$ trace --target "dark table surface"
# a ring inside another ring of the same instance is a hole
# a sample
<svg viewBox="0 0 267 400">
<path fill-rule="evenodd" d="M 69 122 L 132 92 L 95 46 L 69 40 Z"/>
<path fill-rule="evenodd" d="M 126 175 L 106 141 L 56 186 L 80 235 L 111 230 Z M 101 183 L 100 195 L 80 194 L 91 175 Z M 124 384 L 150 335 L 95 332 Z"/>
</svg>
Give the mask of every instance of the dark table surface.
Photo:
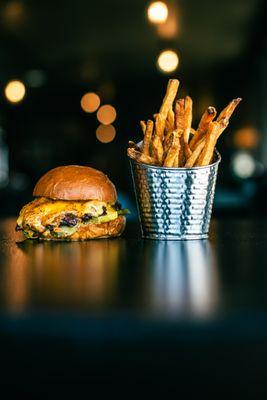
<svg viewBox="0 0 267 400">
<path fill-rule="evenodd" d="M 0 228 L 0 345 L 1 363 L 7 377 L 16 377 L 21 393 L 28 394 L 29 386 L 24 384 L 29 377 L 33 382 L 53 380 L 59 382 L 74 380 L 99 384 L 103 381 L 124 383 L 137 382 L 149 385 L 150 379 L 163 390 L 165 384 L 185 384 L 188 391 L 193 381 L 198 388 L 208 384 L 209 388 L 230 386 L 236 389 L 242 387 L 246 393 L 253 389 L 254 396 L 265 378 L 267 365 L 267 220 L 228 220 L 212 221 L 210 240 L 204 241 L 167 242 L 141 240 L 138 224 L 129 224 L 123 238 L 108 240 L 98 240 L 79 243 L 55 243 L 24 240 L 14 231 L 15 219 L 1 221 Z"/>
</svg>

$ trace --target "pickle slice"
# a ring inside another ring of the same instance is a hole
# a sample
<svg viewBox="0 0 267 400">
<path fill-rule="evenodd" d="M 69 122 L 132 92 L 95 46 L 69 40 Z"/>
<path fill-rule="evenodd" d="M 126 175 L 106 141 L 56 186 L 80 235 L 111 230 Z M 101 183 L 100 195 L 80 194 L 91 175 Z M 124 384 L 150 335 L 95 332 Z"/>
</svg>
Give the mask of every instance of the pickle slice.
<svg viewBox="0 0 267 400">
<path fill-rule="evenodd" d="M 77 227 L 68 227 L 64 226 L 62 227 L 53 229 L 55 230 L 51 233 L 58 237 L 66 237 L 71 235 L 75 233 L 77 229 Z"/>
<path fill-rule="evenodd" d="M 106 215 L 101 216 L 97 217 L 93 217 L 89 222 L 90 223 L 98 224 L 108 222 L 117 218 L 118 216 L 117 210 L 113 212 L 109 213 Z"/>
</svg>

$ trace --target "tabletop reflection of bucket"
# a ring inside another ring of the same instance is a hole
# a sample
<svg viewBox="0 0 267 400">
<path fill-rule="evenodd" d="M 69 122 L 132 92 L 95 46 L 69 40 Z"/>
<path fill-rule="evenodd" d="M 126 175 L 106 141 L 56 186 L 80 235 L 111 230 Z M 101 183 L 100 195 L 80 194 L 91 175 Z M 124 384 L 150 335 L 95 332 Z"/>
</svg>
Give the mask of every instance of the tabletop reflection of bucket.
<svg viewBox="0 0 267 400">
<path fill-rule="evenodd" d="M 203 167 L 181 168 L 170 168 L 158 167 L 139 163 L 132 159 L 130 161 L 142 232 L 143 238 L 166 240 L 179 240 L 204 239 L 208 237 L 209 228 L 217 177 L 218 165 L 221 159 L 220 155 L 216 150 L 215 163 Z"/>
</svg>

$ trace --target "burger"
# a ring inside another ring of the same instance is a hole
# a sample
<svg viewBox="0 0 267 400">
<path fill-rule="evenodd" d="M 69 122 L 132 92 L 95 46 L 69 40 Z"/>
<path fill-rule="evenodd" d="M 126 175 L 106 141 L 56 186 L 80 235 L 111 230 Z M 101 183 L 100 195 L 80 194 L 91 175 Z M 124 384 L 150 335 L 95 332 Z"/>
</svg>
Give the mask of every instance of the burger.
<svg viewBox="0 0 267 400">
<path fill-rule="evenodd" d="M 34 200 L 22 208 L 18 217 L 16 229 L 22 231 L 26 238 L 46 240 L 62 240 L 75 241 L 99 238 L 119 237 L 124 230 L 126 221 L 124 215 L 128 213 L 128 210 L 122 209 L 117 200 L 117 193 L 114 185 L 104 173 L 93 168 L 83 166 L 71 165 L 69 166 L 62 166 L 52 169 L 40 178 L 33 191 Z"/>
</svg>

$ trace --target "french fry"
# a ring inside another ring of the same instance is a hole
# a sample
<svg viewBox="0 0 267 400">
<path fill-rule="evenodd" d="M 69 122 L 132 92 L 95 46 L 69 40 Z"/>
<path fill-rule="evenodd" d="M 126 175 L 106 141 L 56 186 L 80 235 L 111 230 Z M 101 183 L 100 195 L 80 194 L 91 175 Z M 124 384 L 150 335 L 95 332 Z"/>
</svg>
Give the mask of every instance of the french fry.
<svg viewBox="0 0 267 400">
<path fill-rule="evenodd" d="M 192 108 L 193 104 L 192 99 L 188 96 L 186 96 L 184 103 L 184 131 L 183 136 L 184 134 L 184 140 L 185 144 L 188 144 L 189 140 L 191 127 L 192 121 Z"/>
<path fill-rule="evenodd" d="M 237 99 L 233 99 L 222 111 L 219 115 L 217 119 L 219 121 L 224 120 L 222 119 L 226 118 L 229 120 L 234 111 L 237 106 L 241 101 L 243 99 L 239 98 L 235 98 Z"/>
<path fill-rule="evenodd" d="M 217 140 L 224 130 L 225 130 L 229 123 L 229 119 L 225 117 L 219 121 L 217 121 L 210 123 L 204 148 L 203 149 L 196 163 L 197 166 L 202 166 L 209 165 L 212 160 L 213 155 Z"/>
<path fill-rule="evenodd" d="M 184 149 L 186 161 L 192 154 L 192 150 L 190 148 L 188 143 L 186 142 L 184 142 Z"/>
<path fill-rule="evenodd" d="M 173 167 L 177 168 L 182 167 L 190 168 L 196 166 L 201 166 L 208 165 L 212 160 L 216 143 L 218 139 L 227 126 L 230 118 L 242 98 L 233 99 L 220 113 L 216 121 L 215 118 L 217 113 L 214 107 L 209 106 L 201 117 L 197 130 L 192 128 L 193 101 L 189 96 L 176 100 L 173 106 L 180 82 L 176 79 L 169 79 L 165 95 L 162 104 L 158 113 L 154 115 L 154 120 L 140 121 L 140 125 L 144 135 L 143 141 L 141 145 L 129 140 L 128 155 L 132 158 L 143 163 L 167 167 Z"/>
<path fill-rule="evenodd" d="M 180 143 L 180 138 L 182 135 L 183 131 L 181 130 L 175 130 L 173 131 L 168 133 L 165 138 L 164 143 L 164 152 L 163 159 L 165 159 L 170 148 L 172 144 L 173 140 L 173 133 L 176 134 L 177 132 L 179 141 L 179 145 L 177 148 L 177 152 L 173 166 L 177 168 L 179 165 L 179 161 Z"/>
<path fill-rule="evenodd" d="M 179 151 L 176 155 L 173 165 L 174 168 L 178 168 L 179 166 Z"/>
<path fill-rule="evenodd" d="M 151 137 L 152 138 L 154 124 L 152 120 L 148 120 L 146 126 L 146 128 L 143 141 L 143 149 L 142 151 L 144 155 L 149 156 L 150 154 Z"/>
<path fill-rule="evenodd" d="M 176 156 L 173 164 L 173 167 L 178 168 L 179 166 L 179 157 L 181 149 L 181 138 L 183 135 L 183 130 L 177 130 L 179 137 L 179 143 Z"/>
<path fill-rule="evenodd" d="M 169 111 L 172 107 L 172 105 L 177 93 L 179 85 L 179 81 L 176 79 L 170 79 L 167 86 L 167 90 L 164 98 L 159 112 L 163 117 L 165 119 L 166 119 Z"/>
<path fill-rule="evenodd" d="M 178 160 L 178 165 L 179 167 L 183 167 L 185 163 L 186 158 L 185 153 L 185 146 L 184 142 L 183 135 L 181 135 L 180 140 L 180 148 Z"/>
<path fill-rule="evenodd" d="M 165 124 L 165 120 L 163 116 L 160 114 L 156 114 L 155 119 L 155 130 L 154 137 L 152 141 L 152 153 L 153 157 L 155 157 L 159 164 L 161 164 L 163 160 L 163 155 L 164 151 L 163 146 L 163 140 Z"/>
<path fill-rule="evenodd" d="M 146 125 L 145 121 L 141 120 L 140 123 L 140 124 L 143 134 L 145 134 L 146 129 Z"/>
<path fill-rule="evenodd" d="M 214 150 L 217 141 L 219 137 L 229 124 L 229 120 L 235 109 L 242 99 L 238 98 L 232 100 L 222 111 L 216 121 L 209 124 L 212 126 L 208 133 L 205 145 L 197 161 L 197 165 L 203 166 L 207 165 L 211 162 L 213 155 Z"/>
<path fill-rule="evenodd" d="M 176 157 L 178 153 L 180 144 L 179 139 L 179 132 L 175 131 L 171 133 L 171 144 L 164 160 L 163 166 L 166 167 L 173 167 L 176 160 Z"/>
<path fill-rule="evenodd" d="M 138 151 L 133 148 L 128 148 L 127 151 L 128 156 L 133 159 L 141 163 L 154 165 L 158 165 L 157 161 L 152 157 L 144 154 L 139 151 Z"/>
<path fill-rule="evenodd" d="M 184 103 L 185 103 L 184 99 L 178 99 L 175 104 L 175 125 L 176 129 L 184 129 Z"/>
<path fill-rule="evenodd" d="M 155 119 L 155 136 L 157 136 L 162 140 L 163 140 L 165 125 L 166 120 L 164 118 L 162 115 L 163 114 L 158 113 L 160 114 L 156 114 Z"/>
<path fill-rule="evenodd" d="M 229 124 L 229 120 L 235 109 L 242 99 L 238 98 L 232 100 L 222 111 L 216 121 L 211 123 L 213 127 L 208 131 L 206 142 L 202 152 L 197 161 L 197 165 L 202 166 L 207 165 L 211 162 L 216 144 L 219 137 Z"/>
<path fill-rule="evenodd" d="M 175 128 L 175 119 L 174 112 L 172 108 L 170 108 L 168 112 L 167 119 L 166 118 L 166 123 L 168 123 L 170 127 L 169 131 L 174 130 Z"/>
<path fill-rule="evenodd" d="M 204 137 L 201 138 L 196 144 L 195 148 L 191 155 L 187 160 L 185 164 L 185 167 L 193 167 L 201 153 L 204 147 L 206 142 L 206 138 Z"/>
<path fill-rule="evenodd" d="M 207 109 L 202 116 L 200 121 L 196 132 L 194 136 L 191 140 L 189 144 L 192 151 L 194 151 L 195 148 L 199 140 L 203 139 L 202 138 L 206 133 L 208 129 L 208 127 L 211 121 L 215 118 L 216 114 L 217 113 L 215 108 L 210 106 Z"/>
<path fill-rule="evenodd" d="M 168 131 L 164 138 L 163 147 L 165 154 L 166 152 L 169 148 L 171 143 L 172 138 L 171 137 L 173 131 L 169 131 L 169 133 Z"/>
<path fill-rule="evenodd" d="M 140 149 L 136 143 L 132 141 L 128 141 L 128 144 L 129 148 L 132 148 L 136 150 L 136 151 L 140 151 Z"/>
<path fill-rule="evenodd" d="M 176 129 L 182 131 L 183 133 L 184 127 L 184 112 L 185 100 L 183 99 L 178 99 L 175 103 L 174 111 L 175 117 L 175 123 Z M 181 167 L 184 165 L 185 159 L 185 150 L 184 145 L 183 134 L 182 134 L 179 139 L 180 143 L 180 146 L 178 158 L 178 166 Z"/>
<path fill-rule="evenodd" d="M 191 130 L 192 116 L 192 99 L 188 96 L 184 99 L 180 99 L 176 101 L 175 108 L 175 121 L 176 129 L 180 129 L 183 130 L 183 136 L 180 140 L 181 147 L 180 151 L 179 166 L 182 166 L 187 158 L 191 156 L 191 151 L 188 142 Z"/>
<path fill-rule="evenodd" d="M 166 134 L 173 131 L 174 129 L 174 128 L 168 120 L 169 119 L 166 119 L 165 124 L 165 130 Z"/>
<path fill-rule="evenodd" d="M 164 151 L 163 147 L 162 142 L 159 136 L 155 136 L 152 143 L 152 147 L 153 151 L 152 152 L 152 156 L 157 160 L 158 164 L 162 165 Z"/>
</svg>

